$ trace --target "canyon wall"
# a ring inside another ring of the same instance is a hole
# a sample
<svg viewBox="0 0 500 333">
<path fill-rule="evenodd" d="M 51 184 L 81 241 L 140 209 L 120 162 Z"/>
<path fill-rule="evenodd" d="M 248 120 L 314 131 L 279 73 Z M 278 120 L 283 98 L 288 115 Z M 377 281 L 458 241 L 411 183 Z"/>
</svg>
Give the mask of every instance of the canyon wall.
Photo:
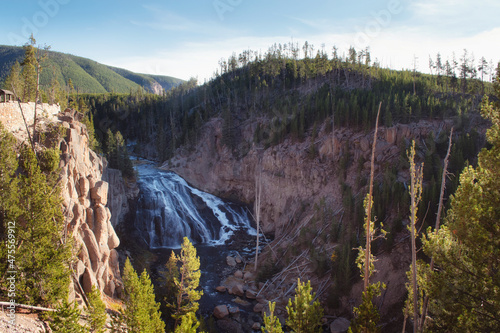
<svg viewBox="0 0 500 333">
<path fill-rule="evenodd" d="M 73 283 L 70 289 L 70 299 L 82 300 L 82 291 L 89 292 L 94 285 L 109 296 L 113 297 L 120 294 L 123 287 L 119 271 L 118 254 L 115 248 L 121 243 L 112 224 L 112 216 L 108 201 L 109 193 L 114 193 L 113 203 L 123 209 L 123 203 L 117 199 L 120 189 L 112 188 L 103 178 L 107 163 L 105 159 L 97 154 L 88 147 L 89 137 L 85 126 L 78 121 L 78 114 L 74 111 L 67 111 L 59 116 L 59 120 L 66 131 L 66 135 L 60 144 L 61 153 L 60 174 L 62 187 L 63 209 L 66 219 L 68 236 L 73 238 L 75 242 L 75 250 L 78 258 L 73 268 Z M 122 175 L 113 171 L 106 172 L 113 175 L 113 184 L 120 183 L 118 179 Z"/>
<path fill-rule="evenodd" d="M 268 148 L 256 146 L 253 142 L 254 132 L 260 120 L 246 123 L 241 130 L 242 139 L 249 148 L 245 156 L 239 159 L 222 142 L 222 119 L 214 119 L 206 124 L 201 134 L 201 138 L 194 150 L 179 149 L 174 157 L 162 166 L 179 174 L 191 184 L 205 191 L 227 198 L 253 204 L 255 197 L 256 174 L 261 174 L 262 189 L 261 206 L 262 225 L 265 232 L 274 233 L 278 237 L 283 229 L 293 219 L 298 207 L 310 207 L 324 198 L 331 207 L 342 209 L 341 183 L 345 183 L 354 186 L 357 175 L 368 177 L 369 172 L 373 131 L 366 133 L 344 128 L 328 132 L 323 125 L 313 142 L 310 137 L 303 141 L 288 139 L 277 145 Z M 448 131 L 453 121 L 421 121 L 407 125 L 399 124 L 393 127 L 379 129 L 376 150 L 376 172 L 399 158 L 404 140 L 425 138 L 431 131 L 437 135 L 440 131 Z M 345 172 L 345 179 L 342 172 L 341 160 L 346 154 L 350 155 L 350 164 Z M 363 164 L 359 170 L 360 159 Z M 400 177 L 407 176 L 401 173 Z"/>
</svg>

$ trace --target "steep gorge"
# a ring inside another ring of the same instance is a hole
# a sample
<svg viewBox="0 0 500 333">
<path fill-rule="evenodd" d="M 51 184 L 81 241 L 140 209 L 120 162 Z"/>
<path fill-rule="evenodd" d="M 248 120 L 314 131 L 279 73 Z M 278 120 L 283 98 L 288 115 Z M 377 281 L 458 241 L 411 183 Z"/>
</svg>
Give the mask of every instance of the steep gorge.
<svg viewBox="0 0 500 333">
<path fill-rule="evenodd" d="M 374 131 L 359 131 L 348 128 L 339 128 L 329 132 L 326 121 L 313 138 L 310 131 L 304 140 L 285 139 L 282 143 L 269 147 L 259 147 L 254 141 L 254 134 L 258 124 L 267 121 L 265 118 L 245 121 L 240 128 L 242 147 L 250 147 L 245 154 L 236 154 L 222 143 L 223 119 L 214 118 L 203 126 L 197 145 L 191 149 L 178 149 L 175 156 L 164 164 L 163 168 L 176 172 L 194 186 L 208 192 L 248 204 L 254 204 L 257 178 L 261 169 L 262 194 L 261 201 L 261 226 L 263 233 L 274 236 L 274 241 L 263 250 L 260 270 L 266 270 L 269 263 L 290 273 L 268 276 L 274 284 L 265 288 L 268 299 L 281 299 L 283 308 L 297 277 L 310 280 L 325 304 L 334 284 L 340 284 L 327 274 L 321 273 L 315 258 L 320 256 L 328 260 L 344 255 L 339 246 L 340 240 L 334 238 L 332 229 L 346 228 L 354 239 L 360 241 L 362 217 L 349 216 L 349 209 L 346 205 L 345 187 L 352 188 L 352 200 L 361 201 L 367 191 L 364 181 L 369 178 L 371 149 Z M 388 211 L 383 223 L 389 231 L 393 231 L 392 244 L 379 251 L 375 280 L 381 280 L 389 286 L 381 303 L 381 313 L 386 322 L 401 320 L 401 306 L 406 294 L 405 284 L 410 262 L 409 240 L 404 226 L 406 218 L 401 219 L 397 216 L 407 216 L 407 212 L 395 212 L 393 207 L 385 207 Z M 412 139 L 424 146 L 427 138 L 445 138 L 457 119 L 424 121 L 379 128 L 375 157 L 375 179 L 382 179 L 384 174 L 396 166 L 406 154 L 406 149 Z M 353 305 L 359 304 L 362 287 L 360 283 L 353 284 L 352 275 L 347 282 L 348 287 L 330 309 L 335 313 L 349 315 Z M 397 169 L 395 181 L 403 187 L 410 179 L 406 168 Z M 327 209 L 332 212 L 329 218 L 319 219 L 320 212 Z M 347 251 L 354 253 L 355 243 Z M 466 133 L 471 128 L 462 128 Z"/>
<path fill-rule="evenodd" d="M 176 172 L 196 187 L 208 192 L 250 204 L 254 202 L 255 194 L 256 171 L 260 163 L 262 170 L 262 213 L 263 231 L 279 236 L 293 217 L 294 208 L 301 204 L 312 205 L 325 197 L 330 204 L 338 209 L 342 208 L 341 184 L 346 183 L 355 188 L 356 177 L 366 177 L 369 173 L 369 161 L 373 136 L 373 132 L 365 133 L 346 128 L 337 129 L 333 132 L 329 132 L 323 127 L 315 139 L 309 138 L 301 141 L 290 139 L 270 148 L 259 147 L 252 142 L 257 122 L 250 121 L 243 125 L 242 134 L 243 140 L 252 147 L 244 157 L 238 160 L 228 147 L 222 144 L 222 119 L 216 118 L 204 125 L 202 136 L 194 150 L 179 149 L 175 157 L 165 163 L 163 167 Z M 401 124 L 388 128 L 380 127 L 376 151 L 376 172 L 380 174 L 401 156 L 401 150 L 411 139 L 422 140 L 432 132 L 435 136 L 441 132 L 447 133 L 453 125 L 453 119 L 444 121 L 421 121 L 409 124 Z M 350 162 L 344 177 L 340 159 L 349 155 Z M 401 169 L 399 176 L 399 181 L 406 181 L 406 173 Z M 361 169 L 358 161 L 362 161 Z"/>
</svg>

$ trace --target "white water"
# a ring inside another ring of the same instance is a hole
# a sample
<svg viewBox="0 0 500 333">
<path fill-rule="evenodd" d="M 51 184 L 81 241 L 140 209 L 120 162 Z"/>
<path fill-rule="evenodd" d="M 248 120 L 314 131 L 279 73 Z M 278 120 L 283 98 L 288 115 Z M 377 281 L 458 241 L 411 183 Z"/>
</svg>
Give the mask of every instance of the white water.
<svg viewBox="0 0 500 333">
<path fill-rule="evenodd" d="M 140 190 L 136 213 L 135 226 L 151 249 L 168 248 L 180 248 L 184 236 L 186 236 L 195 244 L 222 245 L 231 237 L 236 230 L 245 230 L 252 235 L 256 235 L 256 230 L 251 226 L 249 217 L 245 208 L 232 203 L 226 202 L 219 198 L 189 186 L 186 181 L 176 174 L 158 169 L 151 164 L 146 163 L 135 167 L 139 175 L 138 185 Z"/>
</svg>

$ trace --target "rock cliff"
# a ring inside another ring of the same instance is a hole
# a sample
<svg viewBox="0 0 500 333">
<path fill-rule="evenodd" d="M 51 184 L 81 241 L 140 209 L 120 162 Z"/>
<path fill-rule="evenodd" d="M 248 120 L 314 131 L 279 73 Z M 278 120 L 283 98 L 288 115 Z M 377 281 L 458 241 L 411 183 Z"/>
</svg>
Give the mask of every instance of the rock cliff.
<svg viewBox="0 0 500 333">
<path fill-rule="evenodd" d="M 259 120 L 246 123 L 241 129 L 242 139 L 250 148 L 244 157 L 239 159 L 222 143 L 222 119 L 214 119 L 205 125 L 198 144 L 194 150 L 179 149 L 174 157 L 162 166 L 179 174 L 194 186 L 210 193 L 251 204 L 255 201 L 255 186 L 257 170 L 261 169 L 262 193 L 261 213 L 264 232 L 279 236 L 285 226 L 291 221 L 298 206 L 310 206 L 325 197 L 332 207 L 342 208 L 341 183 L 354 185 L 356 170 L 362 161 L 361 175 L 368 176 L 373 132 L 366 133 L 344 128 L 329 133 L 323 125 L 314 141 L 309 138 L 302 141 L 288 139 L 277 145 L 266 149 L 253 144 L 254 132 Z M 379 128 L 376 152 L 376 171 L 398 158 L 401 153 L 401 145 L 405 140 L 425 138 L 429 133 L 449 130 L 452 125 L 451 121 L 420 122 L 406 125 L 400 124 L 390 128 Z M 341 159 L 350 154 L 350 167 L 346 170 L 345 177 L 341 177 Z"/>
<path fill-rule="evenodd" d="M 124 207 L 120 193 L 122 189 L 114 187 L 110 188 L 109 183 L 103 180 L 103 173 L 107 172 L 114 185 L 119 183 L 120 174 L 114 171 L 106 171 L 107 161 L 90 149 L 88 143 L 88 134 L 84 125 L 77 121 L 78 117 L 76 113 L 68 110 L 58 117 L 67 134 L 60 144 L 61 154 L 60 166 L 61 170 L 60 176 L 62 187 L 63 207 L 67 224 L 67 232 L 74 240 L 78 258 L 73 268 L 73 277 L 74 283 L 70 289 L 70 299 L 81 300 L 82 291 L 89 292 L 94 285 L 111 297 L 121 293 L 122 285 L 118 261 L 118 254 L 115 249 L 120 243 L 112 222 L 117 223 L 117 218 L 113 218 L 109 206 L 108 197 L 112 198 L 114 206 L 121 209 L 116 209 L 118 218 L 124 214 Z"/>
</svg>

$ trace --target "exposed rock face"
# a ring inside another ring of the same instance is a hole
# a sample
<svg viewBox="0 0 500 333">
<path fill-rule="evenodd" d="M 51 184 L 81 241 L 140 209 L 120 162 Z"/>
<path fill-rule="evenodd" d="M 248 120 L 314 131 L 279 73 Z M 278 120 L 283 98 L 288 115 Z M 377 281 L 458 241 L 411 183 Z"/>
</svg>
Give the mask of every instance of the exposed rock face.
<svg viewBox="0 0 500 333">
<path fill-rule="evenodd" d="M 107 161 L 88 148 L 88 136 L 85 126 L 74 119 L 75 115 L 71 112 L 65 112 L 60 118 L 67 129 L 66 139 L 61 144 L 61 171 L 63 206 L 70 235 L 76 240 L 75 248 L 79 249 L 78 260 L 75 264 L 74 271 L 75 277 L 85 292 L 89 292 L 94 285 L 111 297 L 120 292 L 122 285 L 118 263 L 118 257 L 115 249 L 120 243 L 112 224 L 110 210 L 107 206 L 110 189 L 108 182 L 102 181 L 102 175 L 106 167 Z M 69 296 L 73 299 L 79 299 L 80 289 L 76 284 L 74 288 L 74 295 Z M 115 195 L 112 199 L 116 198 L 115 188 L 110 190 Z"/>
<path fill-rule="evenodd" d="M 116 169 L 106 168 L 103 178 L 109 185 L 108 189 L 107 206 L 109 207 L 111 214 L 111 224 L 114 228 L 121 222 L 130 211 L 129 201 L 137 197 L 139 192 L 139 190 L 135 182 L 133 183 L 126 184 L 122 176 L 122 172 Z"/>
<path fill-rule="evenodd" d="M 341 182 L 351 184 L 355 183 L 354 175 L 347 173 L 347 179 L 340 179 L 338 172 L 341 158 L 347 154 L 351 154 L 351 161 L 357 161 L 363 158 L 366 162 L 362 171 L 365 175 L 369 175 L 369 162 L 374 133 L 360 133 L 346 128 L 338 129 L 332 133 L 327 133 L 323 128 L 319 132 L 314 147 L 317 154 L 311 158 L 311 143 L 309 139 L 299 142 L 288 139 L 277 145 L 264 150 L 253 145 L 253 134 L 258 121 L 248 123 L 241 129 L 242 139 L 251 147 L 246 155 L 240 159 L 235 158 L 228 148 L 222 144 L 222 119 L 214 119 L 205 125 L 202 136 L 195 151 L 180 149 L 174 158 L 163 166 L 177 173 L 196 187 L 219 196 L 238 200 L 251 204 L 255 199 L 255 176 L 259 163 L 262 169 L 261 226 L 265 232 L 274 233 L 277 238 L 289 222 L 293 219 L 298 207 L 310 207 L 321 198 L 327 198 L 331 207 L 342 207 Z M 428 133 L 451 128 L 452 122 L 435 122 L 421 121 L 417 123 L 406 125 L 399 124 L 390 128 L 380 127 L 375 155 L 378 164 L 389 162 L 400 154 L 400 144 L 408 139 L 425 137 Z"/>
</svg>

